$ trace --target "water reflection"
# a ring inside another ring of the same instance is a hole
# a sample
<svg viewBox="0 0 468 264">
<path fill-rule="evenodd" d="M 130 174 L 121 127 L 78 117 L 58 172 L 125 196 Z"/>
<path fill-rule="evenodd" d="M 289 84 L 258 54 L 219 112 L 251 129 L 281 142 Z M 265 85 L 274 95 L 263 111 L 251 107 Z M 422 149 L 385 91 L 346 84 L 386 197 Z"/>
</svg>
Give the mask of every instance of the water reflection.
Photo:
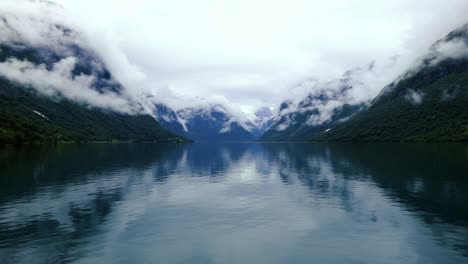
<svg viewBox="0 0 468 264">
<path fill-rule="evenodd" d="M 348 212 L 361 210 L 366 207 L 364 202 L 358 199 L 378 199 L 372 193 L 377 190 L 390 201 L 396 202 L 405 211 L 419 218 L 427 224 L 434 239 L 442 246 L 449 246 L 468 257 L 468 207 L 466 203 L 468 196 L 468 146 L 461 144 L 330 144 L 315 145 L 313 149 L 306 145 L 270 145 L 266 146 L 278 162 L 280 174 L 284 182 L 291 182 L 294 178 L 300 181 L 312 191 L 313 195 L 327 198 L 327 200 L 338 199 L 338 203 Z M 379 209 L 375 208 L 367 209 L 368 221 L 378 221 L 377 213 Z M 364 182 L 370 185 L 362 197 Z"/>
<path fill-rule="evenodd" d="M 468 145 L 449 144 L 201 144 L 179 145 L 151 144 L 97 144 L 47 147 L 0 148 L 0 258 L 3 263 L 141 263 L 145 262 L 184 263 L 305 263 L 316 262 L 339 263 L 462 263 L 468 261 L 468 178 Z"/>
</svg>

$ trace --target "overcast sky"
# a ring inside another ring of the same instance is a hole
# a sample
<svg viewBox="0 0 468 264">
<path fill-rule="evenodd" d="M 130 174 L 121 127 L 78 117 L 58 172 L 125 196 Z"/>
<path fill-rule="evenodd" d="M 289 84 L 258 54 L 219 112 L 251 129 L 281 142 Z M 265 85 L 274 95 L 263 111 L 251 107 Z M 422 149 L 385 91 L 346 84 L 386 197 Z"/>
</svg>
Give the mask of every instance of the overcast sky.
<svg viewBox="0 0 468 264">
<path fill-rule="evenodd" d="M 304 92 L 304 86 L 298 93 L 294 87 L 303 81 L 311 78 L 325 81 L 337 78 L 347 70 L 367 65 L 374 60 L 377 69 L 371 77 L 366 76 L 366 89 L 362 90 L 363 97 L 373 97 L 389 82 L 401 73 L 434 42 L 468 21 L 468 0 L 326 0 L 131 0 L 54 0 L 64 7 L 64 19 L 73 24 L 84 33 L 118 79 L 131 89 L 151 90 L 175 107 L 181 107 L 193 101 L 187 99 L 195 96 L 225 101 L 250 113 L 260 106 L 277 107 L 281 101 Z M 16 4 L 19 0 L 1 0 L 0 8 L 8 6 L 7 2 Z"/>
</svg>

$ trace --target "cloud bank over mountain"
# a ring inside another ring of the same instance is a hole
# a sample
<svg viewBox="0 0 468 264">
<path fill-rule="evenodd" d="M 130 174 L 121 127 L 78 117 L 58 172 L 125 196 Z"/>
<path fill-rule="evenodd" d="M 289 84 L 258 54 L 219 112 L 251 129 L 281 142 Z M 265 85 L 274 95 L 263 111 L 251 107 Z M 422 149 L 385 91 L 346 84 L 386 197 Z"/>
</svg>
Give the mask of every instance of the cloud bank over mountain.
<svg viewBox="0 0 468 264">
<path fill-rule="evenodd" d="M 92 91 L 72 93 L 75 84 L 88 88 L 93 76 L 71 77 L 68 72 L 75 59 L 69 57 L 52 69 L 19 61 L 9 61 L 0 65 L 0 74 L 6 77 L 26 82 L 48 93 L 66 86 L 54 84 L 66 83 L 67 90 L 59 91 L 71 98 L 101 107 L 119 109 L 123 111 L 135 111 L 133 102 L 143 102 L 144 107 L 150 107 L 152 101 L 163 102 L 176 109 L 206 101 L 221 102 L 242 118 L 243 111 L 252 115 L 260 107 L 276 107 L 287 98 L 300 100 L 309 93 L 334 88 L 331 84 L 343 77 L 343 73 L 351 71 L 349 81 L 352 87 L 337 103 L 350 102 L 363 102 L 376 96 L 386 84 L 390 83 L 407 69 L 436 41 L 452 30 L 467 22 L 468 5 L 465 0 L 417 0 L 413 1 L 401 0 L 388 1 L 352 0 L 307 1 L 303 0 L 256 1 L 188 1 L 184 0 L 164 1 L 139 0 L 131 1 L 56 0 L 52 1 L 3 0 L 0 4 L 0 9 L 17 33 L 2 25 L 0 32 L 0 41 L 21 41 L 38 46 L 46 45 L 59 49 L 66 43 L 76 43 L 95 51 L 102 59 L 116 80 L 125 87 L 123 98 L 117 98 L 111 93 L 97 93 Z M 466 47 L 459 43 L 452 43 L 439 49 L 444 56 L 459 56 Z M 35 83 L 24 76 L 31 73 L 42 74 L 48 83 Z M 61 25 L 74 30 L 68 34 L 52 25 Z"/>
</svg>

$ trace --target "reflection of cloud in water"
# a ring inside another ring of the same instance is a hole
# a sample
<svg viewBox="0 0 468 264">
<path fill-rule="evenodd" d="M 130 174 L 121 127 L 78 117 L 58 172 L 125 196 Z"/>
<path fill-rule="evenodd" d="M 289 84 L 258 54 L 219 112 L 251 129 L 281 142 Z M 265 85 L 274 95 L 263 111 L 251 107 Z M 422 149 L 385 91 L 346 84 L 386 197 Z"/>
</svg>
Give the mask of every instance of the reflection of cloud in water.
<svg viewBox="0 0 468 264">
<path fill-rule="evenodd" d="M 447 245 L 468 256 L 467 228 L 468 224 L 467 209 L 465 202 L 468 189 L 468 180 L 464 174 L 466 171 L 467 157 L 463 154 L 467 146 L 452 144 L 439 145 L 397 144 L 377 144 L 357 145 L 353 144 L 309 145 L 298 145 L 286 147 L 270 146 L 270 153 L 278 160 L 280 175 L 286 175 L 284 181 L 290 182 L 298 179 L 308 188 L 314 198 L 323 197 L 328 205 L 341 206 L 357 219 L 364 217 L 375 221 L 384 220 L 401 228 L 401 216 L 408 214 L 415 216 L 424 221 L 426 229 L 420 233 L 430 233 L 440 245 Z M 399 210 L 390 210 L 389 206 Z M 413 232 L 417 237 L 421 234 Z M 394 216 L 388 213 L 394 211 Z"/>
<path fill-rule="evenodd" d="M 308 262 L 312 259 L 321 262 L 339 261 L 340 256 L 350 261 L 371 262 L 382 258 L 396 261 L 404 259 L 409 263 L 423 261 L 430 263 L 458 261 L 462 258 L 455 252 L 467 253 L 467 217 L 464 202 L 468 188 L 466 180 L 457 175 L 466 165 L 465 149 L 458 147 L 418 147 L 414 145 L 329 145 L 275 144 L 271 145 L 227 144 L 223 145 L 197 144 L 179 146 L 118 144 L 75 146 L 19 152 L 0 151 L 0 157 L 11 158 L 2 164 L 2 183 L 0 199 L 0 257 L 15 262 L 130 262 L 161 261 L 175 263 L 255 262 L 260 263 Z"/>
</svg>

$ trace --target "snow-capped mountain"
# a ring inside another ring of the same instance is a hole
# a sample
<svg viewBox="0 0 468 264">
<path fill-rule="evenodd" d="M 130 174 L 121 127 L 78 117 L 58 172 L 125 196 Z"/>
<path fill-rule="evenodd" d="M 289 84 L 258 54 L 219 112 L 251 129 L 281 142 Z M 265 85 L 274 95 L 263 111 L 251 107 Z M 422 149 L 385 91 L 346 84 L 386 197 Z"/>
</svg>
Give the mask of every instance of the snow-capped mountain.
<svg viewBox="0 0 468 264">
<path fill-rule="evenodd" d="M 255 139 L 257 139 L 261 137 L 267 130 L 275 124 L 276 120 L 274 115 L 270 108 L 266 107 L 260 107 L 255 113 L 255 118 L 251 121 L 247 122 L 248 127 Z"/>
<path fill-rule="evenodd" d="M 188 131 L 185 124 L 185 120 L 183 120 L 179 117 L 178 113 L 168 106 L 162 103 L 159 103 L 154 105 L 154 111 L 153 115 L 158 122 L 166 129 L 181 136 L 189 137 Z"/>
<path fill-rule="evenodd" d="M 280 105 L 279 110 L 274 123 L 261 137 L 261 141 L 301 141 L 303 136 L 328 131 L 333 128 L 336 124 L 346 121 L 353 115 L 364 108 L 365 104 L 354 101 L 348 92 L 352 90 L 351 77 L 354 71 L 348 71 L 340 79 L 324 83 L 320 83 L 313 80 L 309 80 L 301 84 L 311 90 L 302 100 L 286 100 Z M 362 69 L 355 69 L 356 72 Z"/>
<path fill-rule="evenodd" d="M 165 128 L 179 135 L 187 137 L 196 141 L 249 141 L 254 139 L 249 126 L 245 123 L 236 118 L 234 114 L 221 104 L 205 103 L 207 104 L 188 107 L 175 111 L 166 105 L 162 104 L 156 104 L 155 117 L 161 124 Z"/>
</svg>

